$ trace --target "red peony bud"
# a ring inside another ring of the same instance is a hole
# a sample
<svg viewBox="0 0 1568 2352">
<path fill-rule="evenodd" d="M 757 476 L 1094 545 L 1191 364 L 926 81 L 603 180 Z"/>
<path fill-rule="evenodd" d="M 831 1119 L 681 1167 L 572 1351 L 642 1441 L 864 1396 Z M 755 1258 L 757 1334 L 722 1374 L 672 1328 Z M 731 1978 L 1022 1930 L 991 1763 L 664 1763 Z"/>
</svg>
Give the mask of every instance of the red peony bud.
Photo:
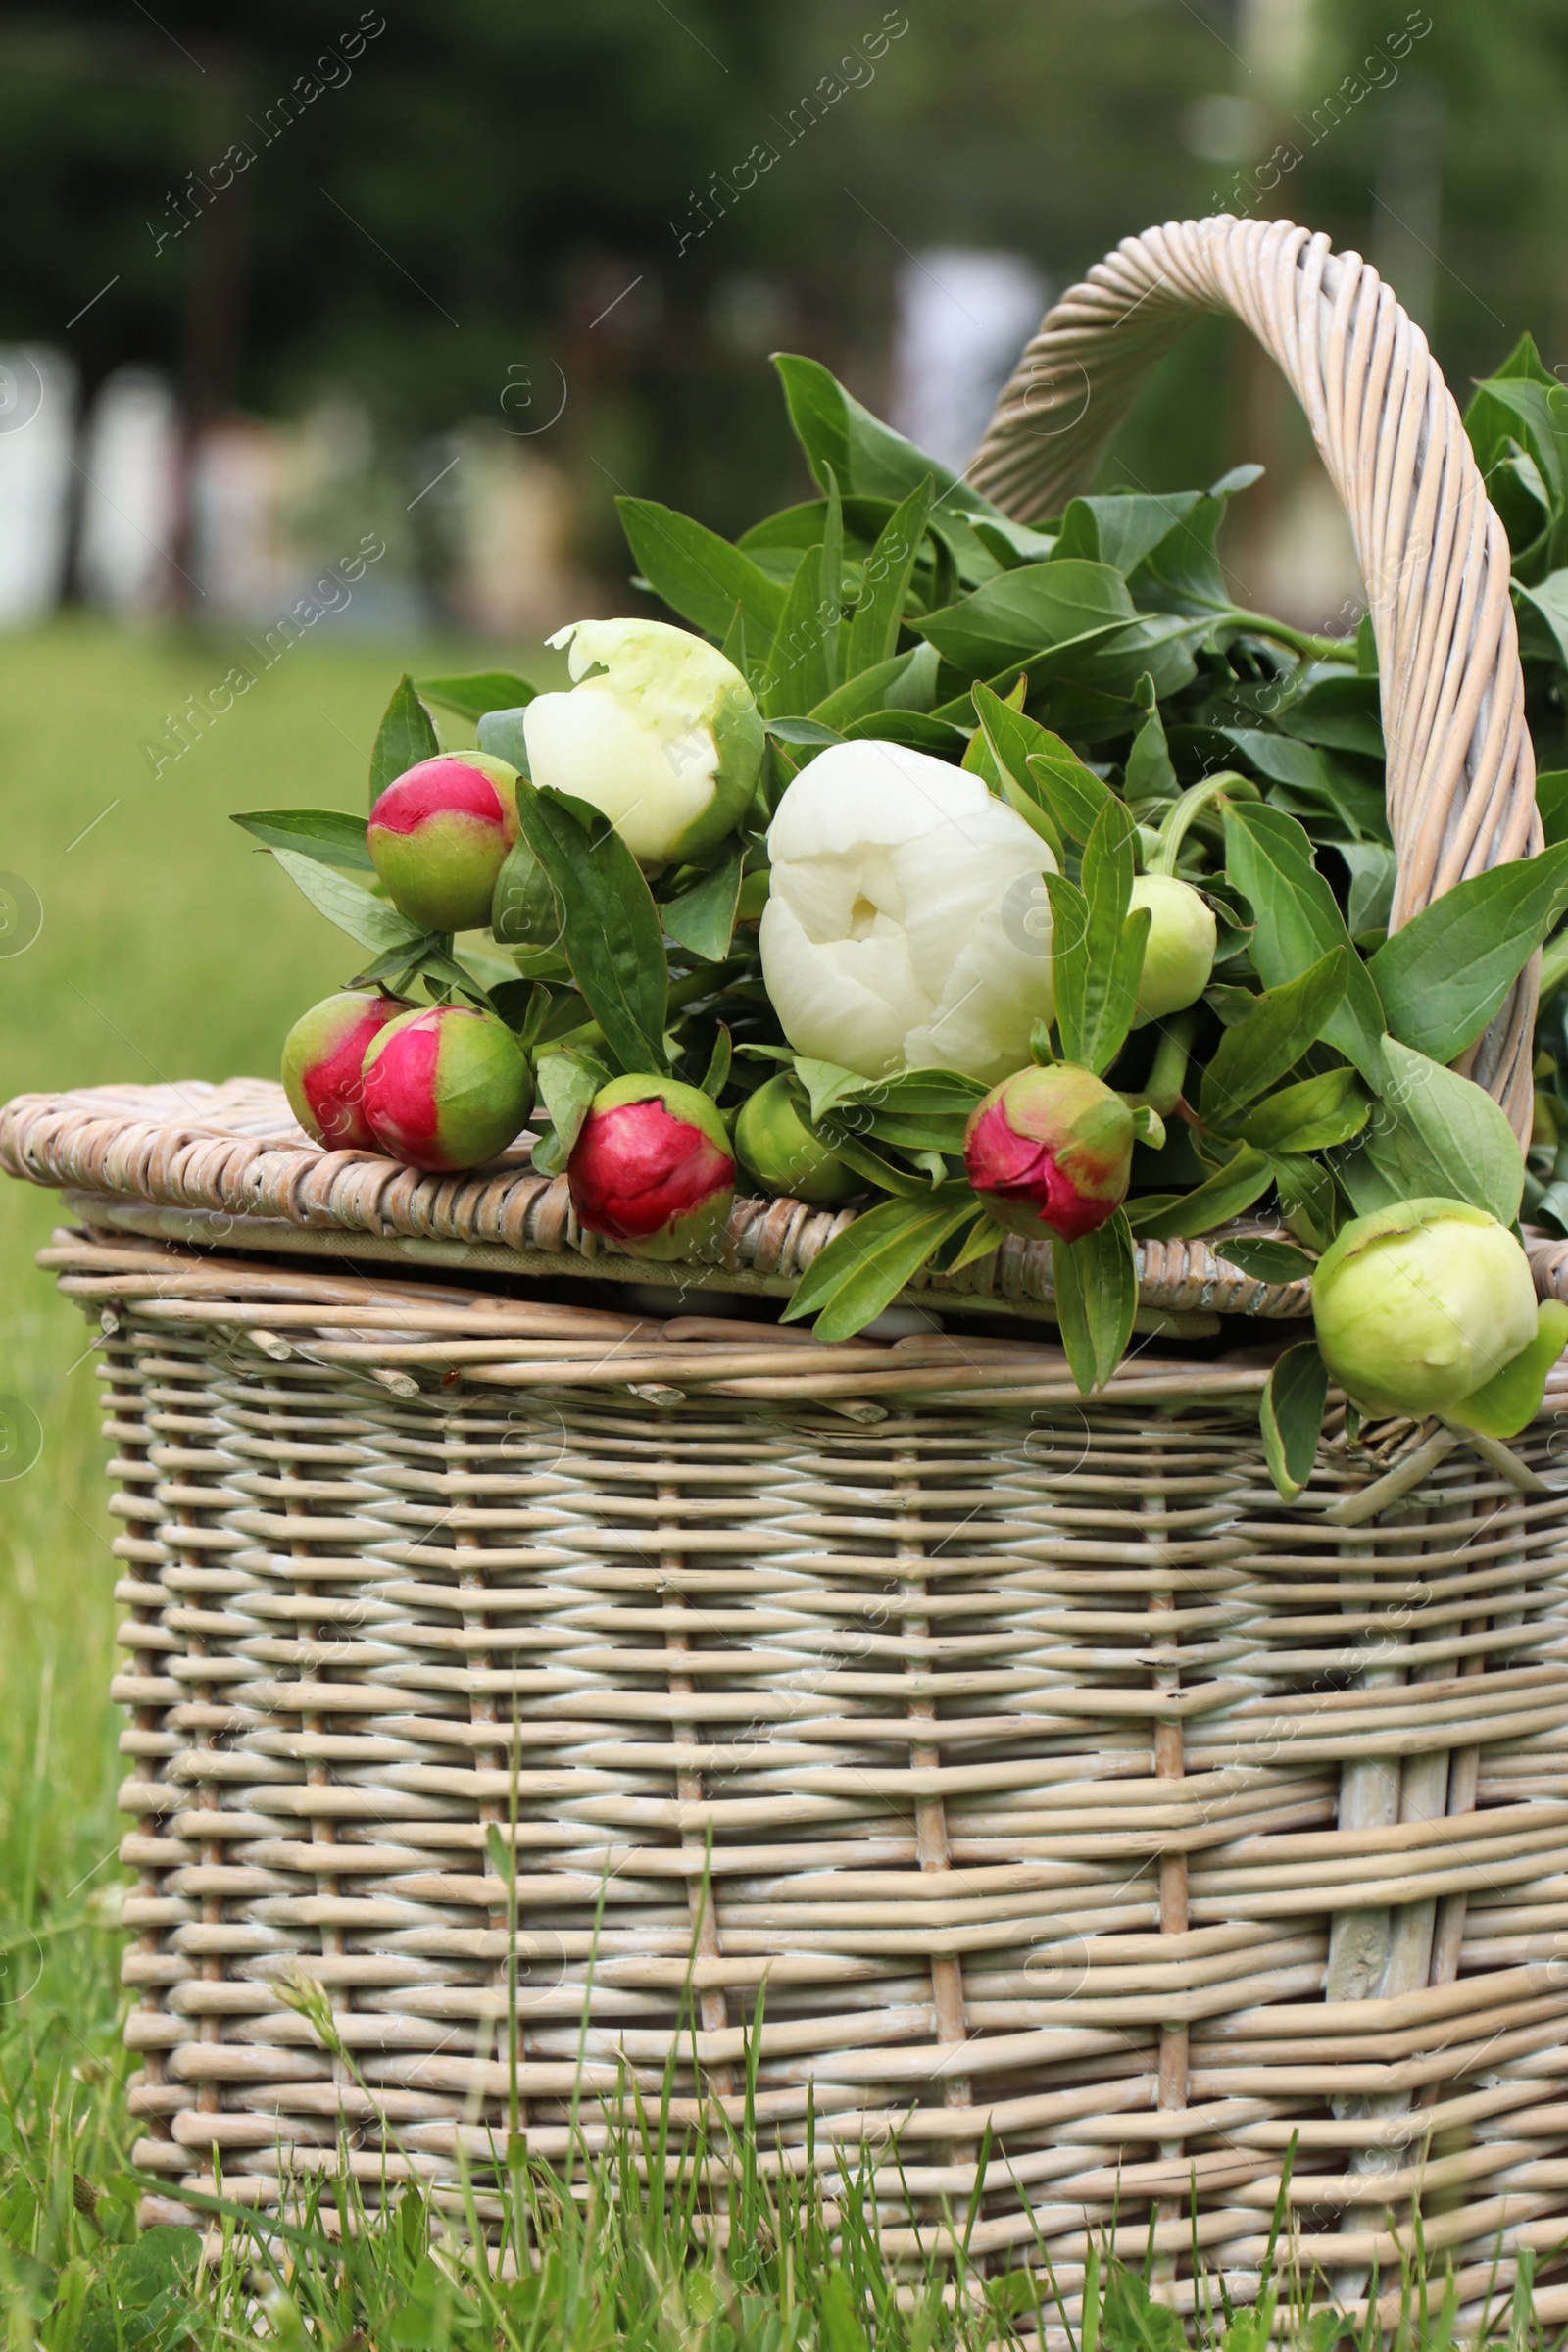
<svg viewBox="0 0 1568 2352">
<path fill-rule="evenodd" d="M 735 1165 L 723 1121 L 710 1098 L 694 1087 L 649 1075 L 633 1075 L 611 1082 L 597 1095 L 570 1154 L 566 1169 L 574 1210 L 584 1229 L 616 1241 L 633 1255 L 664 1262 L 689 1255 L 723 1229 L 734 1197 Z"/>
<path fill-rule="evenodd" d="M 1009 1230 L 1029 1236 L 1075 1242 L 1106 1221 L 1124 1200 L 1130 1180 L 1133 1117 L 1122 1099 L 1087 1070 L 1072 1064 L 1021 1070 L 991 1091 L 972 1113 L 965 1136 L 965 1164 L 970 1183 L 990 1216 Z"/>
<path fill-rule="evenodd" d="M 363 1085 L 365 1114 L 379 1148 L 391 1156 L 427 1171 L 446 1172 L 480 1165 L 495 1158 L 526 1124 L 533 1102 L 533 1072 L 514 1035 L 495 1016 L 464 1006 L 445 1005 L 407 1012 L 372 1039 L 365 1059 Z"/>
<path fill-rule="evenodd" d="M 397 778 L 377 797 L 368 821 L 368 846 L 377 874 L 399 910 L 430 931 L 449 932 L 489 925 L 496 880 L 518 834 L 515 769 L 497 757 L 475 752 L 430 757 Z"/>
<path fill-rule="evenodd" d="M 288 1101 L 300 1125 L 317 1140 L 334 1149 L 357 1148 L 373 1152 L 379 1148 L 363 1108 L 362 1068 L 369 1044 L 388 1023 L 411 1008 L 395 999 L 346 991 L 326 999 L 302 1015 L 289 1032 L 283 1047 L 281 1077 Z"/>
</svg>

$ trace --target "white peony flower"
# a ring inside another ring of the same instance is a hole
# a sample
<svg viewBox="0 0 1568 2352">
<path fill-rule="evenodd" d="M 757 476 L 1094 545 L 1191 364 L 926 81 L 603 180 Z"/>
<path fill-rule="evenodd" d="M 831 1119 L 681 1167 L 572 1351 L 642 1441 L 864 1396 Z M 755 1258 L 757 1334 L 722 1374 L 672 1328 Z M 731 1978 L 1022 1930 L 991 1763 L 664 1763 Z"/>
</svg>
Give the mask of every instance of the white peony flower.
<svg viewBox="0 0 1568 2352">
<path fill-rule="evenodd" d="M 625 618 L 570 623 L 548 640 L 553 647 L 569 645 L 570 690 L 538 695 L 525 709 L 522 723 L 531 782 L 574 795 L 601 809 L 642 863 L 656 865 L 690 858 L 721 841 L 743 817 L 756 788 L 764 747 L 762 724 L 747 681 L 725 656 L 703 639 L 668 624 Z"/>
<path fill-rule="evenodd" d="M 771 888 L 760 930 L 764 980 L 785 1033 L 797 1051 L 875 1077 L 906 1067 L 950 1067 L 992 1084 L 1029 1062 L 1031 1023 L 1053 1017 L 1050 910 L 1042 876 L 1056 869 L 1046 844 L 978 777 L 910 748 L 863 740 L 824 751 L 787 787 L 770 827 Z"/>
</svg>

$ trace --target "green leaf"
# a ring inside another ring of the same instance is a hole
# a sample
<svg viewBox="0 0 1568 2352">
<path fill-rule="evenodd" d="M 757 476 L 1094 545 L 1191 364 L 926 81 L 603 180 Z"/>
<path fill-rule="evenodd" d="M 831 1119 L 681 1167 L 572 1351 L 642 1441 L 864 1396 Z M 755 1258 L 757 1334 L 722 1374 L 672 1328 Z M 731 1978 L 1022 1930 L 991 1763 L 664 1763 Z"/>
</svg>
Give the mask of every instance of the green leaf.
<svg viewBox="0 0 1568 2352">
<path fill-rule="evenodd" d="M 1122 575 L 1107 565 L 1080 561 L 1054 561 L 999 574 L 956 603 L 913 620 L 911 624 L 949 662 L 973 676 L 986 676 L 1009 661 L 1023 661 L 1040 651 L 1075 641 L 1086 634 L 1136 623 L 1139 616 Z"/>
<path fill-rule="evenodd" d="M 1134 821 L 1122 802 L 1107 794 L 1084 848 L 1081 888 L 1057 874 L 1045 876 L 1053 913 L 1052 972 L 1057 1021 L 1065 1056 L 1101 1075 L 1117 1054 L 1135 1016 L 1137 989 L 1151 919 L 1147 908 L 1128 915 L 1134 876 Z"/>
<path fill-rule="evenodd" d="M 1345 676 L 1325 678 L 1280 710 L 1276 723 L 1283 733 L 1325 748 L 1343 750 L 1381 760 L 1385 753 L 1378 681 L 1374 677 Z"/>
<path fill-rule="evenodd" d="M 1063 838 L 1078 845 L 1086 842 L 1095 822 L 1107 803 L 1115 797 L 1060 738 L 1043 729 L 1044 744 L 1026 754 L 1026 765 Z"/>
<path fill-rule="evenodd" d="M 1568 1344 L 1568 1305 L 1552 1298 L 1539 1304 L 1537 1336 L 1503 1368 L 1444 1416 L 1447 1420 L 1500 1441 L 1518 1435 L 1541 1410 L 1545 1380 Z"/>
<path fill-rule="evenodd" d="M 1135 739 L 1125 764 L 1125 794 L 1129 803 L 1173 802 L 1179 798 L 1180 788 L 1170 758 L 1164 728 L 1157 708 L 1151 710 Z"/>
<path fill-rule="evenodd" d="M 1260 1404 L 1260 1425 L 1265 1457 L 1274 1485 L 1284 1500 L 1294 1500 L 1309 1482 L 1315 1462 L 1328 1388 L 1328 1373 L 1314 1342 L 1304 1342 L 1287 1350 L 1272 1366 Z"/>
<path fill-rule="evenodd" d="M 831 468 L 827 468 L 827 507 L 819 564 L 820 593 L 819 619 L 822 663 L 827 680 L 827 694 L 831 694 L 840 682 L 839 646 L 844 596 L 844 529 L 841 492 Z"/>
<path fill-rule="evenodd" d="M 497 942 L 509 946 L 559 951 L 562 937 L 560 909 L 548 874 L 525 837 L 519 835 L 503 862 L 492 898 L 492 933 Z"/>
<path fill-rule="evenodd" d="M 783 385 L 791 421 L 818 486 L 825 489 L 829 466 L 844 491 L 902 501 L 928 479 L 935 483 L 943 507 L 953 514 L 997 517 L 999 511 L 957 475 L 874 417 L 818 362 L 797 355 L 779 354 L 773 360 Z"/>
<path fill-rule="evenodd" d="M 953 1255 L 945 1260 L 942 1271 L 949 1274 L 955 1274 L 996 1251 L 1005 1238 L 1004 1232 L 982 1210 L 969 1233 Z"/>
<path fill-rule="evenodd" d="M 1386 805 L 1382 790 L 1317 746 L 1260 728 L 1229 726 L 1217 730 L 1258 773 L 1273 783 L 1289 788 L 1283 797 L 1338 822 L 1351 840 L 1389 840 Z"/>
<path fill-rule="evenodd" d="M 1104 1387 L 1118 1366 L 1132 1330 L 1137 1307 L 1137 1276 L 1133 1241 L 1126 1214 L 1119 1208 L 1110 1219 L 1073 1244 L 1054 1242 L 1052 1247 L 1052 1278 L 1064 1349 L 1077 1387 L 1084 1396 Z"/>
<path fill-rule="evenodd" d="M 413 970 L 435 989 L 458 993 L 489 1011 L 498 1012 L 498 1007 L 481 982 L 450 954 L 445 941 L 437 935 L 433 935 L 414 957 Z"/>
<path fill-rule="evenodd" d="M 794 1067 L 809 1101 L 811 1123 L 819 1125 L 824 1139 L 845 1154 L 855 1139 L 866 1136 L 917 1156 L 924 1153 L 961 1154 L 968 1118 L 986 1091 L 980 1083 L 960 1073 L 932 1068 L 908 1071 L 869 1081 L 831 1064 L 799 1057 Z M 886 1161 L 853 1162 L 873 1180 L 895 1190 Z"/>
<path fill-rule="evenodd" d="M 1370 1131 L 1364 1153 L 1396 1200 L 1436 1197 L 1454 1199 L 1486 1210 L 1506 1226 L 1518 1216 L 1525 1167 L 1519 1145 L 1501 1109 L 1479 1085 L 1391 1037 L 1386 1044 L 1383 1113 Z M 1358 1209 L 1363 1203 L 1351 1186 Z"/>
<path fill-rule="evenodd" d="M 1547 512 L 1554 518 L 1561 513 L 1565 494 L 1564 437 L 1560 384 L 1543 368 L 1532 337 L 1526 336 L 1493 376 L 1479 383 L 1464 416 L 1465 426 L 1490 493 L 1502 513 L 1516 554 L 1529 554 L 1547 517 L 1532 501 L 1521 502 L 1498 477 L 1507 470 L 1513 451 L 1524 450 L 1532 463 Z"/>
<path fill-rule="evenodd" d="M 733 843 L 720 862 L 679 897 L 662 904 L 659 910 L 666 934 L 704 961 L 720 962 L 729 952 L 742 880 L 744 845 Z"/>
<path fill-rule="evenodd" d="M 847 740 L 841 729 L 813 715 L 772 718 L 765 721 L 765 734 L 774 740 L 794 746 L 821 749 Z"/>
<path fill-rule="evenodd" d="M 820 1141 L 869 1185 L 882 1193 L 929 1201 L 934 1184 L 942 1184 L 949 1174 L 945 1164 L 928 1154 L 915 1152 L 918 1173 L 902 1162 L 892 1161 L 865 1142 L 864 1130 L 853 1120 L 846 1122 L 830 1112 L 812 1129 Z"/>
<path fill-rule="evenodd" d="M 1555 770 L 1538 774 L 1536 780 L 1536 801 L 1542 818 L 1546 847 L 1552 848 L 1568 840 L 1568 770 Z"/>
<path fill-rule="evenodd" d="M 746 621 L 743 607 L 737 601 L 720 648 L 724 656 L 750 684 L 751 674 L 748 664 Z"/>
<path fill-rule="evenodd" d="M 1093 496 L 1074 499 L 1067 507 L 1054 553 L 1058 559 L 1077 557 L 1103 562 L 1125 575 L 1131 573 L 1199 504 L 1202 494 L 1196 490 L 1159 495 L 1143 494 Z"/>
<path fill-rule="evenodd" d="M 660 917 L 646 880 L 626 845 L 594 807 L 570 796 L 522 784 L 517 788 L 521 831 L 550 877 L 563 916 L 563 944 L 575 981 L 611 1051 L 627 1074 L 666 1070 L 667 972 Z"/>
<path fill-rule="evenodd" d="M 371 807 L 388 785 L 420 761 L 438 754 L 441 748 L 433 723 L 418 697 L 411 675 L 405 673 L 395 688 L 381 721 L 372 750 L 369 770 L 369 796 Z"/>
<path fill-rule="evenodd" d="M 609 1071 L 592 1056 L 578 1051 L 560 1051 L 543 1054 L 537 1065 L 537 1085 L 550 1116 L 563 1163 L 572 1149 L 596 1093 L 609 1081 Z"/>
<path fill-rule="evenodd" d="M 1344 842 L 1333 844 L 1335 854 L 1345 862 L 1350 877 L 1347 914 L 1348 927 L 1353 939 L 1358 940 L 1368 933 L 1387 931 L 1397 873 L 1397 858 L 1391 845 L 1383 842 Z"/>
<path fill-rule="evenodd" d="M 1329 1168 L 1319 1159 L 1290 1152 L 1275 1152 L 1272 1159 L 1282 1217 L 1289 1229 L 1320 1252 L 1334 1240 L 1339 1222 L 1339 1196 Z"/>
<path fill-rule="evenodd" d="M 1517 976 L 1568 898 L 1568 843 L 1535 857 L 1494 868 L 1463 880 L 1396 932 L 1371 959 L 1370 968 L 1393 1035 L 1438 1061 L 1452 1061 L 1479 1036 L 1502 1004 Z"/>
<path fill-rule="evenodd" d="M 823 587 L 823 550 L 806 554 L 790 586 L 773 635 L 766 670 L 759 698 L 763 712 L 769 719 L 797 716 L 811 710 L 832 691 L 837 681 L 828 662 L 826 640 L 829 619 L 836 631 L 839 610 L 836 595 L 830 600 Z"/>
<path fill-rule="evenodd" d="M 728 635 L 737 606 L 760 645 L 771 640 L 785 607 L 785 592 L 752 558 L 693 519 L 656 502 L 621 496 L 615 501 L 626 537 L 643 577 L 665 605 L 720 643 Z"/>
<path fill-rule="evenodd" d="M 815 1123 L 840 1104 L 870 1094 L 884 1082 L 867 1079 L 860 1074 L 823 1060 L 799 1055 L 794 1058 L 795 1074 L 806 1089 L 809 1100 L 811 1122 Z"/>
<path fill-rule="evenodd" d="M 515 1853 L 503 1838 L 497 1825 L 493 1822 L 486 1825 L 485 1847 L 487 1857 L 495 1874 L 509 1885 L 517 1869 Z"/>
<path fill-rule="evenodd" d="M 976 1210 L 974 1197 L 967 1186 L 952 1185 L 911 1198 L 888 1200 L 861 1214 L 817 1256 L 797 1286 L 780 1319 L 789 1322 L 815 1314 L 815 1336 L 827 1343 L 852 1337 L 896 1298 L 946 1239 L 970 1223 Z"/>
<path fill-rule="evenodd" d="M 810 711 L 808 719 L 836 732 L 856 720 L 896 707 L 889 700 L 909 678 L 916 662 L 930 652 L 925 647 L 896 654 L 870 667 L 855 672 L 852 659 L 850 676 Z M 791 722 L 774 722 L 777 727 Z"/>
<path fill-rule="evenodd" d="M 1346 992 L 1348 961 L 1354 951 L 1347 947 L 1332 949 L 1300 976 L 1264 992 L 1245 1018 L 1225 1030 L 1203 1074 L 1200 1106 L 1205 1122 L 1219 1126 L 1235 1119 L 1248 1103 L 1276 1084 L 1325 1031 Z"/>
<path fill-rule="evenodd" d="M 1168 1206 L 1159 1196 L 1150 1209 L 1141 1210 L 1136 1199 L 1128 1203 L 1128 1212 L 1133 1228 L 1141 1238 L 1157 1239 L 1191 1238 L 1205 1234 L 1248 1209 L 1267 1191 L 1275 1176 L 1271 1163 L 1261 1152 L 1244 1145 L 1221 1170 Z"/>
<path fill-rule="evenodd" d="M 962 752 L 965 740 L 962 731 L 932 715 L 908 710 L 894 709 L 868 714 L 848 724 L 844 731 L 845 741 L 878 740 L 897 742 L 952 760 Z"/>
<path fill-rule="evenodd" d="M 1254 1106 L 1239 1128 L 1244 1140 L 1271 1153 L 1303 1153 L 1332 1148 L 1349 1141 L 1367 1122 L 1371 1106 L 1350 1067 L 1347 1066 L 1300 1080 L 1270 1095 Z"/>
<path fill-rule="evenodd" d="M 366 820 L 335 810 L 286 808 L 231 814 L 231 821 L 270 848 L 288 849 L 308 858 L 341 869 L 372 871 L 373 865 L 368 849 Z"/>
<path fill-rule="evenodd" d="M 506 760 L 525 779 L 531 776 L 526 741 L 525 724 L 526 705 L 489 710 L 479 718 L 476 733 L 477 749 Z"/>
<path fill-rule="evenodd" d="M 852 678 L 884 662 L 894 654 L 910 580 L 931 511 L 935 485 L 929 475 L 899 505 L 880 534 L 865 564 L 859 596 L 850 626 L 846 672 Z"/>
<path fill-rule="evenodd" d="M 1333 949 L 1344 948 L 1349 959 L 1344 997 L 1322 1034 L 1354 1064 L 1374 1090 L 1381 1084 L 1384 1014 L 1374 981 L 1350 944 L 1345 921 L 1328 882 L 1314 867 L 1309 837 L 1295 819 L 1262 804 L 1229 801 L 1223 808 L 1227 878 L 1251 906 L 1256 926 L 1250 953 L 1266 989 L 1297 979 Z"/>
<path fill-rule="evenodd" d="M 517 673 L 490 671 L 417 681 L 416 692 L 421 697 L 475 722 L 492 711 L 524 708 L 539 691 Z"/>
<path fill-rule="evenodd" d="M 1234 609 L 1215 548 L 1215 537 L 1227 506 L 1226 497 L 1209 494 L 1198 499 L 1183 518 L 1135 568 L 1129 584 L 1141 609 L 1185 615 L 1221 615 Z"/>
<path fill-rule="evenodd" d="M 1213 1244 L 1213 1254 L 1252 1278 L 1273 1285 L 1282 1285 L 1309 1277 L 1317 1263 L 1314 1255 L 1295 1245 L 1265 1238 L 1235 1238 L 1227 1236 Z"/>
<path fill-rule="evenodd" d="M 306 855 L 281 847 L 272 850 L 273 858 L 312 904 L 335 925 L 362 946 L 380 954 L 393 950 L 421 948 L 430 936 L 385 902 Z"/>
<path fill-rule="evenodd" d="M 985 683 L 976 682 L 971 697 L 981 726 L 977 741 L 987 748 L 1000 794 L 1049 846 L 1059 867 L 1065 864 L 1064 836 L 1049 802 L 1046 786 L 1029 765 L 1031 756 L 1040 755 L 1049 773 L 1054 760 L 1063 754 L 1070 762 L 1073 758 L 1059 740 Z"/>
<path fill-rule="evenodd" d="M 733 1056 L 733 1039 L 728 1026 L 719 1022 L 710 1059 L 701 1083 L 701 1091 L 717 1102 L 729 1078 Z"/>
</svg>

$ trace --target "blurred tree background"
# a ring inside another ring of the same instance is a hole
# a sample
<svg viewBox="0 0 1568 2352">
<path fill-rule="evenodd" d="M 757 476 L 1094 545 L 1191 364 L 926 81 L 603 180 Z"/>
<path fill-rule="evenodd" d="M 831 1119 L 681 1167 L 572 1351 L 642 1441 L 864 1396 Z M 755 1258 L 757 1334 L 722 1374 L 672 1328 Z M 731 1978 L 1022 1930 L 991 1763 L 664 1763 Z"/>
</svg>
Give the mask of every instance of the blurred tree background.
<svg viewBox="0 0 1568 2352">
<path fill-rule="evenodd" d="M 1568 347 L 1563 194 L 1568 163 L 1568 7 L 1563 0 L 399 0 L 333 11 L 292 0 L 53 0 L 46 14 L 0 13 L 0 164 L 9 231 L 0 252 L 0 335 L 68 351 L 86 392 L 127 360 L 166 369 L 191 417 L 288 416 L 325 395 L 350 394 L 406 461 L 468 418 L 485 417 L 547 451 L 571 483 L 577 555 L 603 580 L 625 572 L 610 502 L 617 486 L 665 499 L 734 531 L 799 485 L 764 354 L 779 345 L 813 351 L 885 411 L 899 280 L 934 246 L 1016 254 L 1057 291 L 1121 235 L 1160 219 L 1220 209 L 1299 218 L 1373 256 L 1425 325 L 1457 391 L 1532 327 L 1548 362 Z M 1262 457 L 1271 485 L 1238 507 L 1238 561 L 1270 530 L 1310 457 L 1288 406 L 1224 327 L 1192 337 L 1130 430 L 1112 476 L 1168 485 Z"/>
</svg>

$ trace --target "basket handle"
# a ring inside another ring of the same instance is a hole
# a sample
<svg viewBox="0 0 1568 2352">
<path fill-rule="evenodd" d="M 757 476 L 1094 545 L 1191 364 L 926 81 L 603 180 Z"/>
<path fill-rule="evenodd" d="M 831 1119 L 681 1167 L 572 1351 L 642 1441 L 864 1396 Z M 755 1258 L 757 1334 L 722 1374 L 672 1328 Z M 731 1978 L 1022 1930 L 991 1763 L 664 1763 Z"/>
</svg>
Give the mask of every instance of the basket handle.
<svg viewBox="0 0 1568 2352">
<path fill-rule="evenodd" d="M 967 478 L 1011 516 L 1025 521 L 1055 514 L 1088 482 L 1147 374 L 1200 313 L 1233 313 L 1275 359 L 1303 407 L 1320 456 L 1348 515 L 1378 645 L 1390 824 L 1398 865 L 1391 926 L 1396 929 L 1461 879 L 1542 848 L 1503 526 L 1489 501 L 1455 404 L 1419 329 L 1368 263 L 1293 223 L 1216 217 L 1157 226 L 1125 241 L 1049 313 L 1003 394 Z M 1540 958 L 1533 957 L 1489 1028 L 1458 1063 L 1498 1100 L 1524 1146 L 1531 1129 L 1533 1036 Z"/>
</svg>

